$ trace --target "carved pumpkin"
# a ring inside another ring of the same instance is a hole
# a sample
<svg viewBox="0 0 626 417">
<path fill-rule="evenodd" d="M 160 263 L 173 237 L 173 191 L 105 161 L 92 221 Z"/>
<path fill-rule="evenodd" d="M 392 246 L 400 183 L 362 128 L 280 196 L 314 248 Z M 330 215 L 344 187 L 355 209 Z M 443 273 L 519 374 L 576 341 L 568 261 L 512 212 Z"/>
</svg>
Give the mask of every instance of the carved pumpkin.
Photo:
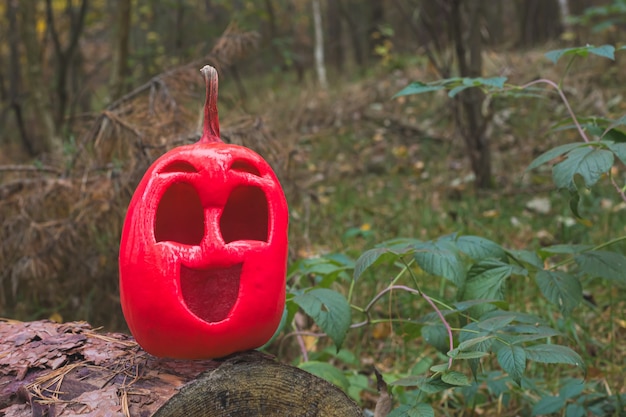
<svg viewBox="0 0 626 417">
<path fill-rule="evenodd" d="M 288 212 L 283 191 L 272 169 L 262 157 L 245 147 L 223 143 L 219 137 L 219 123 L 217 117 L 217 72 L 209 66 L 202 69 L 207 85 L 204 134 L 198 143 L 173 149 L 154 162 L 139 184 L 130 203 L 123 228 L 120 251 L 120 287 L 122 308 L 129 328 L 139 344 L 148 352 L 157 356 L 192 359 L 221 357 L 236 352 L 256 348 L 267 342 L 277 329 L 284 309 L 287 247 Z"/>
</svg>

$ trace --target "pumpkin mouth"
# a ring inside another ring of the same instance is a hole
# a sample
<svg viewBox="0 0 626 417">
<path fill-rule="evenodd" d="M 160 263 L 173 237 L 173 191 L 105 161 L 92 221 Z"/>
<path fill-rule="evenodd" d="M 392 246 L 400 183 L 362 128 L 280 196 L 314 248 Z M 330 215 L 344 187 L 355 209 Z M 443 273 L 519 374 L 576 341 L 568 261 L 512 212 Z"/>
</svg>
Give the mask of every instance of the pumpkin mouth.
<svg viewBox="0 0 626 417">
<path fill-rule="evenodd" d="M 241 273 L 243 264 L 239 263 L 229 267 L 223 268 L 194 269 L 181 265 L 180 280 L 182 296 L 185 303 L 191 312 L 199 318 L 206 322 L 212 323 L 221 321 L 227 318 L 238 299 Z"/>
</svg>

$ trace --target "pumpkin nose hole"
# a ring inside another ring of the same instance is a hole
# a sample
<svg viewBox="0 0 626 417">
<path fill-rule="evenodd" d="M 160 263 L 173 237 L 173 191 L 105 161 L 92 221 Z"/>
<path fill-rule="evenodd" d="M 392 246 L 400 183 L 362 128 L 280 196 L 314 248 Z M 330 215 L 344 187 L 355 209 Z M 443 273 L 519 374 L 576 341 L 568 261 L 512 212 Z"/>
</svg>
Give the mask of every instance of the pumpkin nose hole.
<svg viewBox="0 0 626 417">
<path fill-rule="evenodd" d="M 157 209 L 154 234 L 156 242 L 167 241 L 171 241 L 189 245 L 197 245 L 201 242 L 204 235 L 204 217 L 203 208 L 198 194 L 193 186 L 187 183 L 175 183 L 166 190 L 162 197 Z"/>
<path fill-rule="evenodd" d="M 268 203 L 265 194 L 260 188 L 249 186 L 239 186 L 232 191 L 224 208 L 220 221 L 220 230 L 225 243 L 228 243 L 239 240 L 245 240 L 268 241 Z"/>
</svg>

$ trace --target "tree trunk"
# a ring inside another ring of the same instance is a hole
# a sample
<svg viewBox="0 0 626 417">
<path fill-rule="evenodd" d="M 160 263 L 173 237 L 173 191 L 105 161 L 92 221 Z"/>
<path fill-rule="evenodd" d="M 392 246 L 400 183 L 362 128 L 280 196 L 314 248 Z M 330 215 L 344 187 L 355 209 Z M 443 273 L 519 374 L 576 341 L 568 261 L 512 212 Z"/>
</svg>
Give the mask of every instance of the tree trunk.
<svg viewBox="0 0 626 417">
<path fill-rule="evenodd" d="M 562 25 L 558 0 L 522 0 L 517 3 L 520 20 L 520 46 L 529 47 L 540 44 L 549 40 L 558 38 L 562 31 Z"/>
<path fill-rule="evenodd" d="M 385 37 L 381 30 L 381 26 L 384 22 L 384 7 L 383 0 L 370 0 L 370 18 L 368 32 L 368 46 L 370 59 L 373 61 L 379 60 L 381 56 L 378 52 L 378 48 L 384 45 Z"/>
<path fill-rule="evenodd" d="M 66 14 L 70 23 L 69 39 L 65 48 L 62 46 L 59 34 L 57 30 L 51 0 L 46 0 L 46 7 L 48 31 L 53 42 L 55 57 L 57 63 L 56 86 L 56 99 L 54 117 L 55 128 L 57 132 L 63 132 L 65 129 L 65 119 L 69 101 L 67 83 L 72 68 L 72 64 L 76 62 L 74 58 L 77 51 L 79 38 L 83 32 L 87 9 L 88 4 L 88 0 L 82 0 L 78 13 L 76 15 L 71 2 L 67 2 Z"/>
<path fill-rule="evenodd" d="M 342 0 L 333 0 L 336 1 L 342 16 L 345 20 L 348 26 L 353 49 L 355 62 L 359 68 L 363 68 L 365 65 L 365 61 L 363 49 L 361 42 L 361 35 L 360 37 L 361 30 L 355 21 L 352 14 L 354 8 L 350 5 L 346 6 Z"/>
<path fill-rule="evenodd" d="M 33 147 L 37 153 L 48 152 L 57 152 L 61 150 L 61 142 L 59 137 L 58 137 L 48 90 L 43 75 L 41 60 L 41 50 L 36 30 L 36 7 L 37 3 L 32 1 L 21 1 L 17 3 L 20 16 L 20 33 L 26 54 L 25 59 L 27 69 L 26 76 L 31 98 L 29 100 L 32 104 L 36 117 L 40 121 L 44 131 L 34 136 L 32 141 Z"/>
<path fill-rule="evenodd" d="M 314 23 L 315 41 L 314 49 L 315 65 L 316 70 L 320 87 L 325 91 L 328 87 L 324 58 L 324 47 L 323 32 L 321 16 L 320 0 L 313 0 L 312 3 Z"/>
<path fill-rule="evenodd" d="M 118 4 L 118 12 L 116 22 L 116 28 L 115 37 L 112 43 L 114 45 L 110 83 L 110 101 L 113 101 L 122 96 L 125 92 L 126 87 L 125 82 L 128 70 L 129 46 L 132 9 L 132 0 L 120 0 Z"/>
<path fill-rule="evenodd" d="M 342 31 L 340 6 L 338 1 L 329 1 L 327 4 L 327 25 L 328 27 L 327 46 L 329 61 L 339 73 L 343 70 L 344 62 L 344 52 L 342 46 Z"/>
<path fill-rule="evenodd" d="M 17 5 L 15 1 L 8 0 L 6 6 L 6 17 L 9 23 L 8 37 L 9 49 L 9 90 L 8 94 L 9 106 L 13 111 L 15 118 L 16 126 L 20 134 L 21 142 L 24 148 L 31 157 L 36 155 L 38 151 L 36 146 L 31 139 L 30 134 L 27 130 L 22 105 L 20 98 L 21 78 L 21 70 L 19 48 L 19 34 L 17 24 Z"/>
<path fill-rule="evenodd" d="M 45 321 L 28 323 L 0 320 L 0 414 L 14 417 L 44 415 L 60 417 L 84 415 L 117 417 L 132 416 L 174 417 L 243 416 L 298 416 L 361 417 L 362 412 L 356 404 L 337 387 L 298 368 L 283 364 L 262 353 L 255 351 L 242 352 L 219 360 L 187 361 L 156 358 L 146 353 L 128 336 L 121 334 L 99 333 L 83 322 L 60 324 Z"/>
<path fill-rule="evenodd" d="M 493 187 L 491 175 L 491 153 L 488 139 L 485 134 L 487 121 L 482 112 L 482 105 L 485 97 L 483 92 L 475 87 L 461 92 L 455 98 L 456 115 L 455 120 L 457 127 L 464 139 L 475 178 L 475 184 L 478 189 L 484 189 Z M 482 77 L 482 45 L 481 32 L 482 0 L 466 0 L 468 21 L 465 25 L 461 16 L 461 7 L 464 0 L 451 0 L 451 21 L 456 54 L 460 77 Z M 463 35 L 463 27 L 468 27 L 467 45 Z M 469 46 L 469 53 L 465 49 Z"/>
</svg>

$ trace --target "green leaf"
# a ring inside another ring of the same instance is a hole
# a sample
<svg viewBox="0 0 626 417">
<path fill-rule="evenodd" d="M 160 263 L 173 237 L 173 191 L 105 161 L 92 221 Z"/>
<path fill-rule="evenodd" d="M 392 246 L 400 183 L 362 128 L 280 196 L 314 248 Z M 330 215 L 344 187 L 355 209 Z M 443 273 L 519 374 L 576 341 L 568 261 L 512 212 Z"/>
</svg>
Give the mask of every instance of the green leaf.
<svg viewBox="0 0 626 417">
<path fill-rule="evenodd" d="M 539 251 L 551 254 L 562 254 L 571 255 L 583 252 L 589 250 L 592 246 L 588 245 L 576 244 L 558 244 L 556 245 L 542 247 Z"/>
<path fill-rule="evenodd" d="M 398 237 L 400 238 L 395 238 L 387 240 L 375 245 L 376 248 L 386 248 L 394 252 L 399 253 L 405 253 L 411 245 L 416 244 L 421 242 L 421 240 L 413 238 L 408 238 Z"/>
<path fill-rule="evenodd" d="M 626 284 L 626 256 L 620 253 L 608 251 L 600 250 L 585 252 L 575 256 L 575 260 L 580 270 L 593 277 L 599 277 L 605 279 L 616 281 L 622 284 Z"/>
<path fill-rule="evenodd" d="M 419 383 L 421 383 L 421 380 L 426 379 L 426 377 L 417 375 L 412 375 L 407 377 L 401 378 L 398 379 L 388 383 L 388 385 L 395 386 L 413 387 L 418 386 Z"/>
<path fill-rule="evenodd" d="M 529 334 L 518 334 L 506 337 L 507 342 L 513 345 L 517 345 L 526 343 L 542 339 L 545 339 L 549 337 L 558 336 L 562 335 L 561 333 L 553 329 L 548 330 L 550 331 L 543 331 L 539 333 Z"/>
<path fill-rule="evenodd" d="M 566 406 L 565 417 L 584 417 L 588 415 L 587 410 L 582 405 L 575 403 L 571 403 Z"/>
<path fill-rule="evenodd" d="M 346 377 L 349 383 L 349 387 L 346 393 L 356 402 L 361 402 L 361 393 L 370 391 L 370 386 L 368 377 L 359 373 L 353 372 L 347 374 Z"/>
<path fill-rule="evenodd" d="M 458 286 L 462 286 L 465 276 L 465 268 L 462 260 L 457 252 L 453 243 L 445 239 L 441 239 L 436 241 L 430 241 L 416 244 L 411 247 L 416 251 L 413 255 L 418 265 L 426 272 L 433 275 L 442 277 L 451 281 Z"/>
<path fill-rule="evenodd" d="M 588 46 L 568 48 L 550 51 L 544 55 L 555 64 L 557 63 L 560 58 L 566 55 L 573 55 L 577 56 L 586 57 L 590 54 L 592 54 L 614 60 L 615 47 L 611 45 L 604 45 L 597 47 L 591 45 Z"/>
<path fill-rule="evenodd" d="M 468 351 L 462 352 L 457 350 L 457 349 L 453 349 L 455 350 L 449 352 L 449 356 L 456 360 L 478 359 L 489 355 L 489 352 L 481 351 Z"/>
<path fill-rule="evenodd" d="M 513 321 L 515 318 L 515 316 L 509 316 L 499 316 L 493 317 L 477 322 L 477 326 L 481 329 L 490 332 L 490 333 L 503 328 Z"/>
<path fill-rule="evenodd" d="M 538 344 L 540 345 L 535 345 L 524 348 L 527 359 L 533 361 L 541 363 L 557 364 L 557 363 L 574 365 L 582 369 L 586 369 L 584 363 L 581 357 L 573 350 L 565 346 L 553 344 Z"/>
<path fill-rule="evenodd" d="M 449 366 L 447 363 L 442 364 L 434 365 L 430 367 L 430 371 L 434 372 L 434 373 L 447 371 Z"/>
<path fill-rule="evenodd" d="M 626 143 L 621 143 L 607 142 L 607 145 L 610 150 L 615 154 L 622 163 L 626 164 Z"/>
<path fill-rule="evenodd" d="M 471 384 L 468 377 L 460 372 L 454 371 L 446 371 L 441 376 L 442 381 L 451 385 L 458 386 L 470 386 Z"/>
<path fill-rule="evenodd" d="M 508 304 L 502 300 L 488 299 L 480 299 L 478 300 L 469 300 L 457 302 L 452 304 L 457 312 L 462 312 L 467 310 L 474 306 L 483 304 L 488 303 L 493 304 L 496 308 L 506 309 L 508 308 Z"/>
<path fill-rule="evenodd" d="M 423 378 L 418 380 L 418 385 L 417 383 L 418 388 L 428 394 L 433 394 L 454 387 L 454 385 L 449 384 L 441 379 L 441 374 L 428 378 Z"/>
<path fill-rule="evenodd" d="M 526 172 L 534 169 L 562 155 L 567 153 L 576 148 L 587 145 L 587 142 L 578 142 L 574 143 L 571 143 L 558 146 L 547 151 L 532 161 L 530 165 L 526 168 Z"/>
<path fill-rule="evenodd" d="M 460 85 L 462 86 L 457 86 L 453 88 L 449 91 L 448 95 L 450 98 L 454 98 L 457 94 L 463 91 L 472 87 L 474 87 L 470 85 Z"/>
<path fill-rule="evenodd" d="M 298 274 L 308 276 L 316 277 L 318 286 L 326 287 L 326 288 L 336 281 L 339 276 L 346 271 L 352 269 L 353 265 L 349 263 L 339 255 L 330 254 L 322 257 L 303 259 L 297 262 L 297 264 L 294 268 L 290 268 L 289 275 Z"/>
<path fill-rule="evenodd" d="M 332 365 L 326 362 L 308 361 L 309 362 L 304 362 L 298 365 L 299 368 L 326 380 L 332 383 L 346 392 L 349 388 L 350 384 L 347 378 L 342 371 L 336 368 Z"/>
<path fill-rule="evenodd" d="M 497 310 L 486 314 L 480 318 L 484 320 L 491 317 L 502 316 L 513 316 L 517 322 L 522 323 L 536 325 L 544 325 L 546 322 L 539 317 L 533 314 L 511 311 L 507 311 Z"/>
<path fill-rule="evenodd" d="M 577 189 L 574 179 L 574 175 L 580 175 L 584 180 L 585 185 L 588 189 L 595 184 L 603 174 L 607 173 L 613 165 L 614 157 L 612 152 L 598 147 L 590 146 L 573 149 L 568 153 L 566 159 L 556 164 L 553 168 L 553 181 L 558 188 L 566 188 L 570 190 Z"/>
<path fill-rule="evenodd" d="M 576 188 L 576 190 L 571 190 L 570 188 L 569 192 L 570 196 L 569 203 L 569 207 L 571 211 L 575 218 L 579 219 L 583 219 L 580 213 L 580 201 L 581 197 L 579 192 Z"/>
<path fill-rule="evenodd" d="M 559 391 L 559 396 L 565 399 L 573 398 L 581 394 L 585 387 L 585 383 L 584 380 L 578 379 L 573 379 L 563 386 Z"/>
<path fill-rule="evenodd" d="M 430 83 L 428 84 L 417 81 L 410 84 L 406 87 L 394 95 L 393 98 L 396 98 L 402 96 L 420 94 L 424 93 L 438 91 L 446 88 L 441 84 Z"/>
<path fill-rule="evenodd" d="M 534 336 L 537 335 L 544 338 L 560 335 L 562 335 L 561 333 L 551 327 L 539 325 L 539 322 L 534 324 L 514 324 L 506 327 L 502 330 L 508 333 L 519 335 L 530 335 Z M 533 340 L 532 338 L 527 340 Z"/>
<path fill-rule="evenodd" d="M 300 295 L 294 297 L 293 301 L 301 307 L 306 314 L 310 316 L 333 341 L 339 351 L 344 340 L 351 323 L 351 310 L 347 301 L 343 295 L 333 290 L 322 288 L 317 288 Z"/>
<path fill-rule="evenodd" d="M 447 331 L 444 325 L 438 324 L 436 325 L 429 325 L 423 326 L 421 330 L 421 334 L 425 342 L 426 342 L 441 352 L 446 353 L 449 349 L 449 340 Z"/>
<path fill-rule="evenodd" d="M 486 86 L 500 89 L 504 88 L 504 86 L 507 80 L 507 77 L 496 77 L 484 78 L 480 77 L 474 79 L 474 82 Z"/>
<path fill-rule="evenodd" d="M 456 240 L 456 244 L 459 250 L 475 260 L 481 260 L 487 258 L 492 258 L 503 259 L 506 257 L 506 253 L 502 247 L 496 243 L 488 239 L 476 236 L 461 236 Z"/>
<path fill-rule="evenodd" d="M 561 410 L 565 405 L 565 399 L 558 396 L 544 396 L 533 406 L 532 413 L 533 416 L 544 415 L 555 413 Z"/>
<path fill-rule="evenodd" d="M 538 256 L 536 252 L 524 250 L 508 250 L 507 253 L 514 259 L 525 267 L 533 267 L 533 269 L 543 270 L 544 264 L 542 259 Z"/>
<path fill-rule="evenodd" d="M 511 346 L 503 345 L 497 352 L 497 356 L 498 362 L 504 371 L 508 373 L 511 378 L 519 385 L 521 385 L 521 381 L 526 365 L 526 353 L 524 349 L 518 346 L 513 345 Z"/>
<path fill-rule="evenodd" d="M 610 128 L 610 129 L 605 130 L 600 136 L 602 140 L 611 141 L 617 143 L 622 143 L 622 144 L 626 142 L 626 133 L 620 130 L 614 128 Z"/>
<path fill-rule="evenodd" d="M 582 286 L 579 280 L 574 276 L 565 272 L 559 271 L 541 271 L 536 274 L 535 279 L 539 288 L 546 299 L 559 307 L 560 311 L 567 317 L 582 300 Z"/>
<path fill-rule="evenodd" d="M 396 252 L 384 247 L 379 247 L 368 250 L 362 253 L 360 257 L 357 260 L 354 268 L 353 277 L 355 281 L 362 275 L 365 270 L 374 265 L 386 262 L 393 262 L 399 259 L 404 254 Z"/>
<path fill-rule="evenodd" d="M 484 333 L 480 333 L 478 334 L 472 334 L 474 337 L 463 341 L 458 345 L 456 349 L 460 351 L 465 351 L 473 347 L 472 351 L 479 351 L 484 352 L 488 350 L 491 345 L 491 343 L 496 336 Z"/>
<path fill-rule="evenodd" d="M 386 416 L 389 417 L 434 417 L 435 415 L 433 408 L 429 404 L 423 403 L 419 403 L 414 405 L 401 405 Z"/>
<path fill-rule="evenodd" d="M 473 265 L 469 270 L 462 299 L 503 299 L 503 286 L 506 279 L 511 276 L 513 270 L 513 266 L 494 259 L 488 259 Z M 471 308 L 470 311 L 474 316 L 479 317 L 486 312 L 495 309 L 493 305 L 485 303 Z"/>
</svg>

